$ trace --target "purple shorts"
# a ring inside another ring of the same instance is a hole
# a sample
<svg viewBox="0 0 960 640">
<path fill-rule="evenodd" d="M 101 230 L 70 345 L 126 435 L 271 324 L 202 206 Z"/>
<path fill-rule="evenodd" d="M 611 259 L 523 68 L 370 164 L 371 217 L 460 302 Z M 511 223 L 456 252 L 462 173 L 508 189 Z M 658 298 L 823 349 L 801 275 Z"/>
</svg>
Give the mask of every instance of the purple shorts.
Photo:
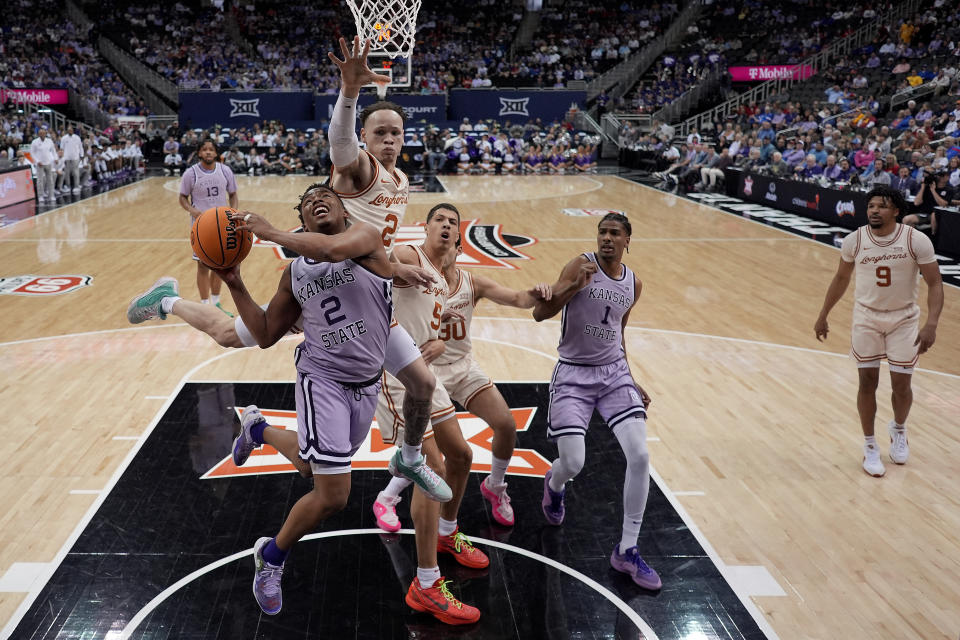
<svg viewBox="0 0 960 640">
<path fill-rule="evenodd" d="M 565 436 L 585 435 L 594 410 L 598 411 L 601 417 L 612 430 L 623 420 L 635 416 L 646 418 L 644 405 L 624 358 L 620 358 L 612 363 L 598 366 L 580 365 L 559 361 L 555 367 L 550 386 L 547 437 L 552 440 Z"/>
<path fill-rule="evenodd" d="M 364 385 L 350 385 L 317 376 L 308 375 L 298 372 L 296 391 L 296 407 L 298 419 L 298 440 L 301 458 L 309 463 L 315 474 L 350 473 L 352 457 L 361 446 L 370 430 L 379 393 L 381 376 Z"/>
</svg>

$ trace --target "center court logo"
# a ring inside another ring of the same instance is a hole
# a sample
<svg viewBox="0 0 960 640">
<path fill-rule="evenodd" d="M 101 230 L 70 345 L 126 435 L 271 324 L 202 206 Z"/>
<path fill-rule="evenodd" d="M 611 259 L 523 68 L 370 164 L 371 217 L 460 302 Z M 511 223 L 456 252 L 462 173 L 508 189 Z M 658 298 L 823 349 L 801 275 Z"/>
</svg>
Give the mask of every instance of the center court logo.
<svg viewBox="0 0 960 640">
<path fill-rule="evenodd" d="M 231 111 L 228 117 L 230 118 L 244 116 L 259 117 L 259 98 L 248 100 L 243 100 L 230 98 Z"/>
<path fill-rule="evenodd" d="M 528 102 L 530 98 L 512 99 L 501 97 L 499 97 L 501 107 L 498 115 L 502 116 L 507 115 L 516 115 L 529 116 L 528 109 Z"/>
<path fill-rule="evenodd" d="M 295 472 L 293 465 L 271 446 L 265 445 L 253 452 L 247 462 L 241 467 L 234 466 L 231 455 L 226 456 L 212 468 L 202 475 L 200 479 L 215 479 L 230 477 Z M 472 471 L 484 473 L 491 471 L 493 430 L 484 421 L 468 412 L 457 412 L 457 418 L 465 439 L 473 451 Z M 353 470 L 386 470 L 390 459 L 396 451 L 395 445 L 383 441 L 375 420 L 371 429 L 362 445 L 352 459 Z M 512 474 L 542 478 L 550 468 L 550 462 L 534 450 L 516 448 L 507 471 Z M 291 410 L 261 409 L 262 414 L 271 426 L 297 432 L 297 413 Z M 530 424 L 536 411 L 534 407 L 510 408 L 519 432 L 526 431 Z M 236 408 L 237 415 L 242 415 L 242 409 Z"/>
<path fill-rule="evenodd" d="M 512 262 L 516 260 L 529 260 L 529 257 L 516 249 L 537 243 L 536 238 L 503 232 L 501 224 L 488 225 L 480 224 L 478 220 L 462 220 L 460 229 L 463 242 L 463 252 L 458 258 L 458 265 L 469 268 L 476 267 L 519 269 Z M 415 245 L 421 244 L 426 236 L 423 223 L 412 225 L 400 225 L 395 240 L 396 244 Z M 270 242 L 255 237 L 253 247 L 267 246 L 272 248 L 280 260 L 289 260 L 296 258 L 298 254 Z M 301 228 L 295 228 L 288 231 L 299 232 Z"/>
</svg>

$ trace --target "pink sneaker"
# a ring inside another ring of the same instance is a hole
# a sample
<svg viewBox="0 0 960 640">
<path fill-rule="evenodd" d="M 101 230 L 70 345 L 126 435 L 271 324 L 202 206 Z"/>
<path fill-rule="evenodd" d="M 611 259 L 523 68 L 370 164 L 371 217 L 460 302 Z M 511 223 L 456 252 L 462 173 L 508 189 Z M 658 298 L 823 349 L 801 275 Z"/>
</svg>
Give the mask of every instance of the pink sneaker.
<svg viewBox="0 0 960 640">
<path fill-rule="evenodd" d="M 401 526 L 399 519 L 396 513 L 396 506 L 401 500 L 401 496 L 393 497 L 387 496 L 381 491 L 373 504 L 373 511 L 376 517 L 377 526 L 381 529 L 390 533 L 394 533 L 400 530 Z"/>
<path fill-rule="evenodd" d="M 506 492 L 507 484 L 495 485 L 489 484 L 490 475 L 481 484 L 481 493 L 490 503 L 492 507 L 492 514 L 495 521 L 499 524 L 505 526 L 513 526 L 515 522 L 514 511 L 510 503 L 510 498 Z"/>
</svg>

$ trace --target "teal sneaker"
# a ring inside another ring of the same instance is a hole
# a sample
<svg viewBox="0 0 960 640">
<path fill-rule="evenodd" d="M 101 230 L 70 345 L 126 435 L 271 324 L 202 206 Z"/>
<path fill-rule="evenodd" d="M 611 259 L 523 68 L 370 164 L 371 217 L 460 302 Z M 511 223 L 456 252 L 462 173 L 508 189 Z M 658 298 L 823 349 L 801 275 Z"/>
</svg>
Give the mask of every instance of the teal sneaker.
<svg viewBox="0 0 960 640">
<path fill-rule="evenodd" d="M 221 306 L 221 303 L 217 302 L 215 306 L 229 317 L 233 318 L 234 314 L 228 311 Z"/>
<path fill-rule="evenodd" d="M 171 277 L 164 277 L 155 282 L 150 288 L 143 293 L 133 298 L 127 310 L 128 321 L 132 324 L 138 324 L 148 320 L 157 319 L 165 320 L 167 315 L 161 310 L 161 301 L 167 297 L 179 297 L 179 285 L 177 280 Z"/>
<path fill-rule="evenodd" d="M 445 481 L 432 470 L 427 464 L 425 458 L 421 455 L 417 461 L 411 465 L 405 464 L 402 458 L 401 451 L 398 449 L 390 461 L 388 467 L 389 472 L 396 477 L 406 478 L 414 482 L 430 499 L 440 502 L 446 502 L 452 500 L 452 491 Z"/>
</svg>

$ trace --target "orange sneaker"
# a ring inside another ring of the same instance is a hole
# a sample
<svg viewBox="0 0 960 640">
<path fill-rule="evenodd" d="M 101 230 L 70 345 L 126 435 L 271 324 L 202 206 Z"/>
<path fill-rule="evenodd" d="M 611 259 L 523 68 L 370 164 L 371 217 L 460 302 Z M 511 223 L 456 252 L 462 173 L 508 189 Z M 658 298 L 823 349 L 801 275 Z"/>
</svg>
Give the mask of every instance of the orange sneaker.
<svg viewBox="0 0 960 640">
<path fill-rule="evenodd" d="M 489 558 L 481 551 L 472 545 L 468 538 L 461 533 L 458 527 L 453 534 L 447 536 L 439 535 L 438 538 L 437 551 L 443 553 L 449 553 L 453 555 L 457 562 L 464 566 L 471 568 L 484 568 L 489 566 Z"/>
<path fill-rule="evenodd" d="M 441 576 L 432 587 L 423 588 L 419 582 L 418 578 L 414 578 L 405 597 L 405 602 L 412 608 L 417 611 L 429 613 L 445 624 L 456 625 L 472 624 L 479 620 L 480 611 L 476 608 L 461 602 L 454 597 L 447 586 L 450 583 Z"/>
</svg>

